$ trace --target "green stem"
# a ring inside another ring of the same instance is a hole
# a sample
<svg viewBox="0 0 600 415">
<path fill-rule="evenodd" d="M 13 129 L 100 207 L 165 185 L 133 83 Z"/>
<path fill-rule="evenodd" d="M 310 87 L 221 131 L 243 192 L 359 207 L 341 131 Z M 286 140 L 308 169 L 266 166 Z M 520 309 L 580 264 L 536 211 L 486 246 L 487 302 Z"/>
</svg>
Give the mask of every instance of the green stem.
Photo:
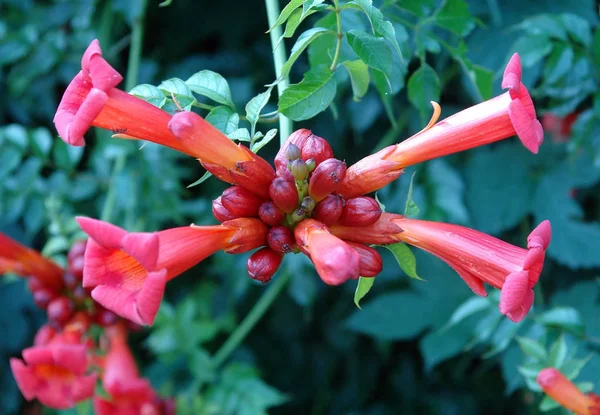
<svg viewBox="0 0 600 415">
<path fill-rule="evenodd" d="M 273 58 L 276 78 L 278 81 L 282 74 L 282 68 L 287 60 L 285 47 L 283 43 L 276 48 L 278 42 L 283 34 L 281 26 L 273 28 L 270 32 L 270 39 L 273 50 Z M 268 22 L 270 28 L 273 27 L 280 13 L 278 0 L 265 0 Z M 280 131 L 280 143 L 282 144 L 292 132 L 293 128 L 292 120 L 285 116 L 281 115 L 279 119 Z M 280 97 L 285 89 L 289 86 L 289 78 L 286 76 L 277 83 L 278 95 Z"/>
<path fill-rule="evenodd" d="M 260 320 L 281 292 L 289 280 L 291 275 L 288 271 L 279 275 L 270 285 L 260 299 L 249 312 L 246 317 L 235 330 L 221 347 L 215 354 L 213 358 L 214 368 L 222 365 L 231 354 L 242 342 L 252 329 Z"/>
<path fill-rule="evenodd" d="M 331 66 L 330 65 L 330 70 L 333 72 L 336 68 L 341 54 L 341 50 L 343 35 L 341 23 L 341 10 L 339 9 L 338 0 L 333 0 L 335 8 L 336 20 L 337 30 L 336 34 L 337 38 L 336 48 Z"/>
<path fill-rule="evenodd" d="M 131 38 L 131 45 L 129 53 L 125 89 L 128 91 L 132 89 L 137 85 L 141 55 L 144 27 L 144 19 L 147 0 L 141 0 L 141 6 L 140 14 L 133 23 Z M 114 210 L 116 199 L 116 188 L 114 184 L 114 180 L 120 173 L 125 165 L 127 155 L 125 151 L 116 156 L 111 177 L 111 181 L 102 212 L 101 219 L 110 223 Z"/>
</svg>

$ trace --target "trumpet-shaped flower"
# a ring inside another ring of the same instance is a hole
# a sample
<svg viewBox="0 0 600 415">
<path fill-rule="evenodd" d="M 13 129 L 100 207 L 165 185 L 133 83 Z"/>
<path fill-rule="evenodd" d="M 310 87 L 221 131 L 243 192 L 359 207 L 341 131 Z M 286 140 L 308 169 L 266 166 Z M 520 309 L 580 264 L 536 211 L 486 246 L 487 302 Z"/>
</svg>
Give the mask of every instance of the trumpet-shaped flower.
<svg viewBox="0 0 600 415">
<path fill-rule="evenodd" d="M 533 153 L 537 153 L 543 139 L 543 128 L 537 119 L 533 102 L 526 88 L 521 81 L 522 71 L 519 55 L 514 54 L 507 65 L 503 77 L 502 88 L 509 89 L 506 93 L 457 113 L 435 124 L 439 115 L 439 105 L 434 105 L 435 113 L 430 125 L 412 137 L 396 145 L 389 146 L 349 167 L 339 192 L 346 197 L 357 196 L 377 190 L 399 176 L 404 168 L 418 163 L 484 145 L 517 135 L 525 147 Z"/>
<path fill-rule="evenodd" d="M 0 275 L 7 272 L 11 272 L 24 277 L 34 276 L 43 286 L 56 291 L 60 289 L 63 283 L 62 278 L 64 271 L 56 264 L 52 261 L 44 257 L 35 250 L 28 248 L 13 240 L 0 232 Z"/>
<path fill-rule="evenodd" d="M 547 368 L 540 371 L 537 377 L 537 382 L 542 388 L 547 395 L 566 408 L 574 412 L 578 415 L 600 415 L 600 396 L 591 393 L 586 395 L 581 391 L 559 371 L 554 368 Z"/>
<path fill-rule="evenodd" d="M 232 220 L 216 226 L 192 226 L 175 228 L 153 233 L 130 233 L 116 226 L 94 219 L 79 217 L 77 220 L 82 229 L 90 236 L 85 254 L 85 264 L 83 282 L 84 287 L 93 288 L 92 297 L 103 306 L 121 316 L 139 324 L 152 324 L 162 300 L 166 283 L 220 249 L 234 253 L 243 252 L 265 244 L 267 229 L 258 219 L 245 218 Z"/>
<path fill-rule="evenodd" d="M 81 343 L 81 331 L 64 330 L 64 332 L 51 338 L 47 344 L 37 345 L 26 349 L 22 351 L 23 361 L 16 358 L 10 359 L 10 365 L 14 376 L 19 388 L 27 400 L 37 399 L 45 405 L 57 409 L 71 408 L 78 402 L 89 399 L 93 396 L 96 382 L 96 374 L 87 375 L 88 363 L 87 348 L 86 344 Z"/>
<path fill-rule="evenodd" d="M 338 285 L 343 283 L 350 279 L 355 279 L 359 277 L 360 263 L 360 256 L 358 252 L 342 240 L 331 234 L 325 225 L 313 219 L 306 219 L 299 223 L 295 229 L 295 235 L 296 241 L 300 248 L 309 256 L 322 280 L 329 285 Z"/>
<path fill-rule="evenodd" d="M 358 228 L 335 225 L 331 228 L 332 233 L 344 239 L 365 243 L 381 243 L 382 239 L 388 238 L 388 243 L 401 241 L 422 249 L 440 258 L 452 267 L 476 294 L 486 296 L 484 282 L 501 289 L 500 312 L 516 322 L 522 320 L 532 306 L 534 297 L 533 288 L 537 282 L 543 267 L 545 252 L 551 240 L 551 227 L 549 221 L 544 221 L 534 229 L 527 239 L 528 249 L 517 247 L 485 234 L 462 226 L 412 219 L 399 215 L 383 213 L 378 222 L 391 223 L 399 228 L 399 232 L 386 235 L 381 233 L 375 234 L 375 229 L 390 228 L 381 224 Z"/>
</svg>

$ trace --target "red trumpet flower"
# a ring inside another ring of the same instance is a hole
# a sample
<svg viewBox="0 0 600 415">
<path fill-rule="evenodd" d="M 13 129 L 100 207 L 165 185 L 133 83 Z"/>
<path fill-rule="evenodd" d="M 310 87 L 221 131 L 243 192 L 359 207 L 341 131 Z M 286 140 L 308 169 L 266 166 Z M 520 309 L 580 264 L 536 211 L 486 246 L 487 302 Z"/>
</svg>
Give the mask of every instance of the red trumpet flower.
<svg viewBox="0 0 600 415">
<path fill-rule="evenodd" d="M 574 412 L 578 415 L 600 415 L 600 396 L 591 393 L 586 395 L 581 391 L 559 371 L 554 368 L 547 368 L 540 371 L 537 377 L 537 382 L 542 388 L 547 395 L 566 408 Z"/>
<path fill-rule="evenodd" d="M 543 267 L 545 252 L 551 240 L 551 227 L 549 221 L 542 222 L 528 237 L 528 250 L 507 243 L 488 235 L 462 226 L 411 219 L 404 216 L 384 213 L 378 221 L 383 223 L 360 228 L 335 225 L 331 228 L 332 233 L 341 238 L 363 243 L 390 243 L 402 241 L 422 249 L 438 257 L 450 265 L 476 294 L 486 296 L 484 282 L 501 289 L 500 312 L 516 322 L 522 320 L 533 304 L 533 288 L 537 282 Z M 384 233 L 381 229 L 391 229 Z"/>
<path fill-rule="evenodd" d="M 59 266 L 52 261 L 44 257 L 36 251 L 24 246 L 5 235 L 0 232 L 0 275 L 9 272 L 25 277 L 35 277 L 36 281 L 41 284 L 39 288 L 44 287 L 53 291 L 57 291 L 62 287 L 63 283 L 62 277 L 64 272 Z"/>
<path fill-rule="evenodd" d="M 231 220 L 215 226 L 194 226 L 174 228 L 154 233 L 129 233 L 119 227 L 94 219 L 79 217 L 77 220 L 82 229 L 90 236 L 85 254 L 85 264 L 83 282 L 84 287 L 93 288 L 92 297 L 103 306 L 121 316 L 139 324 L 152 324 L 161 303 L 166 282 L 177 276 L 219 250 L 236 253 L 244 252 L 265 244 L 267 229 L 265 225 L 257 219 L 244 218 Z"/>
<path fill-rule="evenodd" d="M 431 122 L 426 128 L 412 137 L 396 145 L 389 146 L 349 167 L 339 191 L 346 197 L 354 197 L 377 190 L 397 178 L 405 167 L 436 158 L 487 144 L 517 135 L 527 149 L 536 155 L 543 140 L 543 129 L 536 117 L 536 112 L 531 98 L 526 88 L 521 82 L 522 70 L 519 55 L 514 53 L 505 70 L 502 85 L 508 92 L 462 111 L 435 124 L 440 111 L 438 105 L 434 104 L 435 112 Z"/>
</svg>

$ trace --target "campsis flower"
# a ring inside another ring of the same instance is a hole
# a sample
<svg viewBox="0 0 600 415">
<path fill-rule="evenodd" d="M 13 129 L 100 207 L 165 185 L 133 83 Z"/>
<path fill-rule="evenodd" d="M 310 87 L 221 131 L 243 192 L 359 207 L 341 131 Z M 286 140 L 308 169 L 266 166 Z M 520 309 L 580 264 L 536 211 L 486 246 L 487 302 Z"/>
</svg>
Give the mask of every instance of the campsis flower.
<svg viewBox="0 0 600 415">
<path fill-rule="evenodd" d="M 139 324 L 152 324 L 161 303 L 166 283 L 209 256 L 220 250 L 233 253 L 245 252 L 265 244 L 267 228 L 260 220 L 248 218 L 236 219 L 212 226 L 191 226 L 175 228 L 153 233 L 129 233 L 123 229 L 108 223 L 80 216 L 77 220 L 81 228 L 90 236 L 85 254 L 85 264 L 83 280 L 84 287 L 93 289 L 91 295 L 100 304 L 119 315 Z"/>
<path fill-rule="evenodd" d="M 581 391 L 557 369 L 553 368 L 547 368 L 540 371 L 537 377 L 537 382 L 541 387 L 545 393 L 561 405 L 569 410 L 574 412 L 578 415 L 600 415 L 600 396 L 593 393 L 585 394 Z"/>
<path fill-rule="evenodd" d="M 457 113 L 437 123 L 440 112 L 439 104 L 434 103 L 434 115 L 428 126 L 412 137 L 396 145 L 389 146 L 349 167 L 338 192 L 346 197 L 359 196 L 379 189 L 397 178 L 405 167 L 436 158 L 498 141 L 516 135 L 527 149 L 536 155 L 543 140 L 543 132 L 541 124 L 537 119 L 533 102 L 526 88 L 521 81 L 522 71 L 519 55 L 514 53 L 505 70 L 501 88 L 508 89 L 506 93 Z"/>
<path fill-rule="evenodd" d="M 551 227 L 549 221 L 544 221 L 534 229 L 527 239 L 527 249 L 514 246 L 491 236 L 462 226 L 407 218 L 401 215 L 383 213 L 377 224 L 365 227 L 354 227 L 335 225 L 331 227 L 331 232 L 340 238 L 367 244 L 393 243 L 401 241 L 427 251 L 441 259 L 453 268 L 477 295 L 486 296 L 485 282 L 501 290 L 499 310 L 514 322 L 521 321 L 531 308 L 534 297 L 533 289 L 539 278 L 544 263 L 545 253 L 551 238 Z"/>
<path fill-rule="evenodd" d="M 88 374 L 88 346 L 82 341 L 81 334 L 67 331 L 57 335 L 49 336 L 50 340 L 38 338 L 40 343 L 47 342 L 26 349 L 22 351 L 23 360 L 14 358 L 9 361 L 13 374 L 22 393 L 27 400 L 37 399 L 46 406 L 58 409 L 72 408 L 77 402 L 89 399 L 93 396 L 96 382 L 96 374 Z"/>
</svg>

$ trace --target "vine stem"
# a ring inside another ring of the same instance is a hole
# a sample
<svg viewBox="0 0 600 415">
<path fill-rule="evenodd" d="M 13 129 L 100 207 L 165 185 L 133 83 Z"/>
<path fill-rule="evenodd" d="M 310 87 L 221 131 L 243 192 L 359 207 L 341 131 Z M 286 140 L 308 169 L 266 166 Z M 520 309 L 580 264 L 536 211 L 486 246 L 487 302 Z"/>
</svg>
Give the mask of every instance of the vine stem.
<svg viewBox="0 0 600 415">
<path fill-rule="evenodd" d="M 215 354 L 213 358 L 214 368 L 222 365 L 235 349 L 238 347 L 253 328 L 261 319 L 265 313 L 270 307 L 281 292 L 289 280 L 291 275 L 288 271 L 280 275 L 273 281 L 257 303 L 253 307 L 244 319 Z"/>
<path fill-rule="evenodd" d="M 128 68 L 127 68 L 125 89 L 128 91 L 132 89 L 137 85 L 142 47 L 144 28 L 144 20 L 147 0 L 141 0 L 140 9 L 140 13 L 134 21 L 132 26 L 131 43 L 128 59 Z M 111 176 L 111 181 L 101 215 L 101 220 L 110 222 L 114 210 L 116 199 L 116 187 L 114 184 L 115 178 L 119 175 L 125 164 L 126 160 L 126 152 L 121 152 L 116 156 Z"/>
<path fill-rule="evenodd" d="M 341 23 L 341 12 L 339 8 L 339 4 L 337 0 L 332 0 L 335 7 L 336 20 L 337 30 L 336 36 L 337 36 L 336 50 L 335 51 L 333 60 L 330 69 L 332 72 L 336 69 L 341 53 L 341 48 L 343 36 L 342 28 Z"/>
<path fill-rule="evenodd" d="M 283 34 L 281 26 L 273 27 L 280 13 L 278 0 L 265 0 L 268 21 L 269 27 L 273 29 L 269 32 L 271 44 L 273 51 L 273 57 L 276 79 L 279 80 L 282 74 L 282 68 L 287 60 L 287 56 L 284 44 L 278 46 L 278 42 Z M 292 132 L 293 126 L 292 120 L 280 114 L 279 120 L 280 132 L 280 143 L 282 144 Z M 278 97 L 280 98 L 283 92 L 289 85 L 289 78 L 286 76 L 277 83 Z"/>
</svg>

